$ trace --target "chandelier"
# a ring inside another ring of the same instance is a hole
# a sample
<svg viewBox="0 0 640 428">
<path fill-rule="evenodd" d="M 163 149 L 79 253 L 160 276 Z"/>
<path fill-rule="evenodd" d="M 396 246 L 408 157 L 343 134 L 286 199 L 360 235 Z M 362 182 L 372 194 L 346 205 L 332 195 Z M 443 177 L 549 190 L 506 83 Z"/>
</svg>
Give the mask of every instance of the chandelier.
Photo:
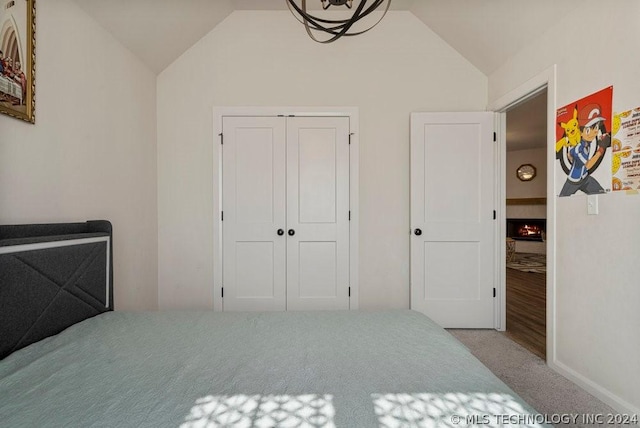
<svg viewBox="0 0 640 428">
<path fill-rule="evenodd" d="M 327 10 L 330 6 L 344 6 L 348 9 L 353 10 L 352 16 L 347 19 L 326 19 L 311 15 L 307 9 L 307 0 L 286 0 L 287 6 L 296 19 L 304 25 L 307 33 L 311 39 L 319 43 L 331 43 L 343 36 L 353 36 L 365 33 L 373 28 L 383 19 L 390 7 L 391 0 L 359 0 L 359 3 L 354 9 L 353 0 L 321 0 L 323 10 Z M 366 17 L 385 3 L 386 3 L 382 16 L 368 28 L 356 30 L 352 31 L 352 27 L 359 21 Z M 316 36 L 322 33 L 326 33 L 327 38 L 321 39 Z"/>
</svg>

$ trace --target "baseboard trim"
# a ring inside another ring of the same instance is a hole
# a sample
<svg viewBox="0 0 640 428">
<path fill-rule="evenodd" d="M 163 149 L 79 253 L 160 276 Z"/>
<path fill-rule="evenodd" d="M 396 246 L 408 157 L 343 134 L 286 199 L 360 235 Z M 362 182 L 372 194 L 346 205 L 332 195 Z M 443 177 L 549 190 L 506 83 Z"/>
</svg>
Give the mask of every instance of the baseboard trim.
<svg viewBox="0 0 640 428">
<path fill-rule="evenodd" d="M 589 379 L 562 363 L 556 360 L 548 362 L 548 366 L 555 371 L 573 382 L 594 396 L 610 406 L 622 414 L 637 415 L 640 417 L 640 408 L 635 406 L 593 381 Z"/>
</svg>

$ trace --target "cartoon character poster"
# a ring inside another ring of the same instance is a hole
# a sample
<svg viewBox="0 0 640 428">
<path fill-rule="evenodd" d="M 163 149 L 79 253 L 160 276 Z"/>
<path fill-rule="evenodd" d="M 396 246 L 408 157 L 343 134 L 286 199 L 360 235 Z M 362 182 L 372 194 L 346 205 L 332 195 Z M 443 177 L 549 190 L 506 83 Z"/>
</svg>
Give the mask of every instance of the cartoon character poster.
<svg viewBox="0 0 640 428">
<path fill-rule="evenodd" d="M 613 87 L 609 87 L 565 106 L 557 110 L 556 123 L 556 143 L 555 148 L 558 165 L 556 172 L 556 179 L 560 189 L 559 196 L 565 196 L 606 193 L 611 190 L 612 177 L 611 170 L 611 151 L 612 103 Z"/>
<path fill-rule="evenodd" d="M 640 187 L 640 107 L 630 110 L 614 115 L 612 131 L 612 188 L 613 192 L 624 191 L 629 194 L 637 194 Z"/>
</svg>

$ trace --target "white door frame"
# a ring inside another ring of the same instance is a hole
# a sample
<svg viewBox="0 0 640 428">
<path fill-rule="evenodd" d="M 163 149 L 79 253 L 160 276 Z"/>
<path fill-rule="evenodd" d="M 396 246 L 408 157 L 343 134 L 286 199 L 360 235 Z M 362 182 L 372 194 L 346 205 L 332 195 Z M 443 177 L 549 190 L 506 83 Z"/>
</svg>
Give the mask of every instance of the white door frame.
<svg viewBox="0 0 640 428">
<path fill-rule="evenodd" d="M 223 311 L 221 294 L 222 290 L 222 221 L 221 217 L 222 205 L 222 149 L 223 145 L 222 130 L 222 121 L 224 116 L 279 116 L 283 117 L 296 116 L 326 116 L 349 117 L 350 129 L 350 200 L 349 204 L 351 213 L 349 254 L 350 258 L 350 310 L 357 310 L 359 306 L 359 277 L 358 273 L 359 259 L 359 111 L 357 107 L 213 107 L 213 132 L 215 146 L 213 164 L 213 179 L 218 181 L 213 187 L 214 231 L 213 241 L 214 247 L 214 278 L 213 291 L 214 311 Z"/>
<path fill-rule="evenodd" d="M 489 109 L 498 113 L 496 128 L 498 134 L 497 145 L 497 187 L 496 191 L 498 212 L 497 219 L 498 223 L 497 234 L 499 253 L 497 257 L 498 291 L 499 304 L 496 308 L 496 329 L 502 331 L 506 330 L 506 251 L 505 247 L 506 225 L 506 111 L 530 98 L 546 88 L 547 92 L 547 219 L 546 246 L 547 250 L 546 259 L 547 268 L 546 279 L 546 354 L 548 363 L 555 361 L 556 337 L 556 226 L 555 151 L 556 83 L 556 65 L 553 65 L 489 105 Z"/>
</svg>

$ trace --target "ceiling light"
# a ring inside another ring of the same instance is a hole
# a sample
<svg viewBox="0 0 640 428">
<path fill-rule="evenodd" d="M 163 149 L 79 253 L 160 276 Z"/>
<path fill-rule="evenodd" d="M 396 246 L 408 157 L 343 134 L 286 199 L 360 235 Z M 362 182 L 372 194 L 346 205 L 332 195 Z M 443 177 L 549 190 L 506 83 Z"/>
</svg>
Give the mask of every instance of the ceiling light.
<svg viewBox="0 0 640 428">
<path fill-rule="evenodd" d="M 353 10 L 352 16 L 347 19 L 329 19 L 311 15 L 307 9 L 307 0 L 285 0 L 290 10 L 296 19 L 303 24 L 310 38 L 319 43 L 331 43 L 343 36 L 353 36 L 365 33 L 377 25 L 383 19 L 390 7 L 391 0 L 359 0 L 359 3 L 354 7 L 354 0 L 314 0 L 321 2 L 323 11 L 333 6 L 344 6 L 348 9 Z M 385 4 L 383 15 L 370 26 L 364 29 L 351 29 L 354 25 Z M 323 40 L 315 36 L 321 33 L 325 33 L 329 36 Z"/>
</svg>

